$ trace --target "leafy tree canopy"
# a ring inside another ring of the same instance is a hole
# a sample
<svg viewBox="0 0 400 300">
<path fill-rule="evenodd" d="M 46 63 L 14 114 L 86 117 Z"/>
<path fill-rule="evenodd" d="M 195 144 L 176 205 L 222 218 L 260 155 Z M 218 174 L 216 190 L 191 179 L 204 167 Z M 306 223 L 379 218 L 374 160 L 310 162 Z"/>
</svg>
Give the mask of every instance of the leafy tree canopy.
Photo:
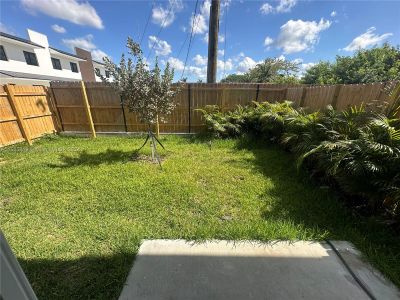
<svg viewBox="0 0 400 300">
<path fill-rule="evenodd" d="M 386 81 L 395 80 L 400 78 L 400 51 L 399 47 L 394 47 L 386 43 L 381 47 L 377 47 L 370 49 L 357 51 L 353 56 L 337 56 L 334 63 L 325 62 L 321 61 L 317 64 L 307 70 L 302 78 L 302 82 L 308 84 L 343 84 L 366 83 Z"/>
<path fill-rule="evenodd" d="M 159 131 L 159 121 L 163 121 L 164 116 L 170 114 L 175 107 L 174 98 L 175 94 L 179 91 L 179 88 L 172 90 L 171 84 L 174 76 L 174 72 L 167 63 L 163 73 L 162 73 L 156 60 L 153 70 L 149 69 L 143 58 L 143 53 L 138 43 L 135 42 L 129 37 L 127 43 L 128 53 L 132 56 L 127 59 L 122 55 L 119 65 L 117 65 L 108 58 L 104 58 L 105 66 L 106 70 L 109 71 L 112 79 L 110 81 L 102 76 L 102 80 L 109 84 L 120 94 L 123 104 L 129 108 L 129 111 L 138 113 L 140 120 L 149 125 L 156 124 L 157 136 Z"/>
<path fill-rule="evenodd" d="M 221 80 L 221 82 L 248 82 L 271 83 L 284 83 L 288 82 L 293 83 L 297 83 L 298 81 L 294 75 L 299 71 L 299 64 L 291 61 L 287 61 L 282 59 L 276 58 L 266 58 L 263 62 L 258 64 L 247 72 L 243 74 L 232 74 Z"/>
</svg>

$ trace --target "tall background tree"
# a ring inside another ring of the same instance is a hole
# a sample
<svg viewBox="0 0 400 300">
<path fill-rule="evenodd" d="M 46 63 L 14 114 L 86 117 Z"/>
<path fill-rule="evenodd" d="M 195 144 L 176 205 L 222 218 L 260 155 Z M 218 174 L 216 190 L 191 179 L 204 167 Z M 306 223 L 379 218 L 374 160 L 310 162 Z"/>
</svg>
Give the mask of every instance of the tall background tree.
<svg viewBox="0 0 400 300">
<path fill-rule="evenodd" d="M 108 58 L 104 58 L 105 68 L 110 74 L 111 80 L 98 74 L 101 78 L 115 89 L 121 97 L 122 103 L 132 112 L 137 113 L 141 121 L 148 125 L 149 130 L 155 125 L 157 138 L 159 135 L 159 123 L 165 121 L 165 116 L 169 115 L 175 107 L 174 99 L 175 95 L 179 90 L 179 88 L 172 89 L 172 83 L 174 75 L 174 71 L 167 62 L 167 64 L 162 74 L 157 58 L 153 69 L 149 69 L 148 65 L 144 62 L 143 53 L 138 43 L 135 42 L 129 37 L 127 43 L 128 53 L 132 56 L 126 59 L 124 53 L 118 66 Z"/>
<path fill-rule="evenodd" d="M 277 58 L 266 58 L 263 62 L 258 64 L 247 72 L 243 74 L 232 74 L 221 80 L 221 82 L 243 82 L 274 83 L 298 83 L 298 80 L 295 75 L 299 70 L 299 64 L 297 63 Z"/>
<path fill-rule="evenodd" d="M 387 81 L 400 79 L 400 51 L 399 47 L 391 46 L 387 43 L 382 46 L 366 50 L 359 50 L 352 56 L 336 56 L 335 62 L 331 63 L 322 61 L 307 70 L 302 78 L 302 82 L 308 84 L 346 84 L 367 83 Z"/>
</svg>

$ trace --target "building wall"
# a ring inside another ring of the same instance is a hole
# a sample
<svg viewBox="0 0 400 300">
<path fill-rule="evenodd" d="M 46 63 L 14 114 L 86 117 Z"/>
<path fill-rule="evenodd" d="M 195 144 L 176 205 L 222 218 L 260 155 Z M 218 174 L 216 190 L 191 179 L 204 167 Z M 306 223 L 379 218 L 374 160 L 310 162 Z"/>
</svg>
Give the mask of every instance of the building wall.
<svg viewBox="0 0 400 300">
<path fill-rule="evenodd" d="M 94 68 L 98 68 L 100 70 L 100 74 L 104 76 L 105 78 L 105 67 L 102 65 L 101 65 L 94 63 Z M 95 74 L 96 82 L 100 82 L 102 81 L 100 77 L 96 75 Z"/>
<path fill-rule="evenodd" d="M 72 57 L 69 59 L 59 55 L 50 53 L 48 41 L 46 36 L 28 29 L 28 34 L 31 41 L 46 48 L 36 48 L 27 44 L 25 45 L 17 45 L 2 39 L 1 42 L 5 50 L 8 60 L 9 61 L 4 61 L 0 60 L 0 70 L 18 72 L 32 74 L 52 76 L 63 78 L 68 78 L 72 80 L 82 80 L 81 72 L 77 73 L 71 71 L 70 62 L 77 63 L 79 71 L 78 61 Z M 33 66 L 26 63 L 23 51 L 35 52 L 39 66 Z M 52 67 L 51 57 L 60 59 L 62 70 L 57 70 Z"/>
</svg>

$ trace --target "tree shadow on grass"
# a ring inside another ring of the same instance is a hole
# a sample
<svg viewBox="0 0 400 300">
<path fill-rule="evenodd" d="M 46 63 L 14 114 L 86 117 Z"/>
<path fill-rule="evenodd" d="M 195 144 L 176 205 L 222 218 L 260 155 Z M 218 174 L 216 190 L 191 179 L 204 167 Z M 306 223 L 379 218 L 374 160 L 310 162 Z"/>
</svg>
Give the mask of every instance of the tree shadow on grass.
<svg viewBox="0 0 400 300">
<path fill-rule="evenodd" d="M 61 163 L 59 164 L 48 164 L 48 166 L 56 168 L 64 168 L 82 166 L 98 166 L 104 164 L 127 163 L 131 161 L 151 161 L 151 157 L 144 152 L 142 153 L 136 150 L 130 151 L 124 151 L 109 149 L 104 152 L 94 153 L 89 153 L 86 151 L 82 151 L 78 153 L 78 155 L 69 156 L 64 154 L 60 155 L 59 159 Z M 159 155 L 162 157 L 164 155 Z"/>
<path fill-rule="evenodd" d="M 388 275 L 398 286 L 400 283 L 400 236 L 375 217 L 364 217 L 357 214 L 345 205 L 345 199 L 333 189 L 322 185 L 316 180 L 311 180 L 308 173 L 303 170 L 297 170 L 295 166 L 295 157 L 291 154 L 274 145 L 269 145 L 265 141 L 242 138 L 237 141 L 236 151 L 245 149 L 253 153 L 254 158 L 246 160 L 245 164 L 252 163 L 255 169 L 271 180 L 273 187 L 265 191 L 261 198 L 266 200 L 260 213 L 262 218 L 268 221 L 288 221 L 302 229 L 310 239 L 314 236 L 318 239 L 346 240 L 351 242 L 368 257 L 373 264 Z M 231 163 L 239 164 L 241 160 Z"/>
<path fill-rule="evenodd" d="M 30 260 L 18 259 L 38 299 L 117 299 L 122 289 L 124 283 L 134 260 L 135 252 L 127 253 L 122 252 L 109 256 L 88 256 L 73 260 L 58 260 L 36 259 Z"/>
</svg>

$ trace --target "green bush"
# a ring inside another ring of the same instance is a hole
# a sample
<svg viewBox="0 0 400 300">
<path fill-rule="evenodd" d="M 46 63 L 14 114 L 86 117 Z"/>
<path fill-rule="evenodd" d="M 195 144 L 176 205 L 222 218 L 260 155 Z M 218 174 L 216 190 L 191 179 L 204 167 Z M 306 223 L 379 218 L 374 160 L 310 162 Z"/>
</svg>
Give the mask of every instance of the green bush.
<svg viewBox="0 0 400 300">
<path fill-rule="evenodd" d="M 215 106 L 202 109 L 208 131 L 221 138 L 236 137 L 245 134 L 260 137 L 270 143 L 278 144 L 297 155 L 298 167 L 303 167 L 337 187 L 346 194 L 348 199 L 361 199 L 362 203 L 367 204 L 369 211 L 376 212 L 384 210 L 389 212 L 396 217 L 400 217 L 400 119 L 392 114 L 386 114 L 369 111 L 363 106 L 350 108 L 342 112 L 338 112 L 329 106 L 323 111 L 308 113 L 301 109 L 294 108 L 290 102 L 276 103 L 257 103 L 244 107 L 240 106 L 236 110 L 229 112 L 222 112 Z"/>
</svg>

